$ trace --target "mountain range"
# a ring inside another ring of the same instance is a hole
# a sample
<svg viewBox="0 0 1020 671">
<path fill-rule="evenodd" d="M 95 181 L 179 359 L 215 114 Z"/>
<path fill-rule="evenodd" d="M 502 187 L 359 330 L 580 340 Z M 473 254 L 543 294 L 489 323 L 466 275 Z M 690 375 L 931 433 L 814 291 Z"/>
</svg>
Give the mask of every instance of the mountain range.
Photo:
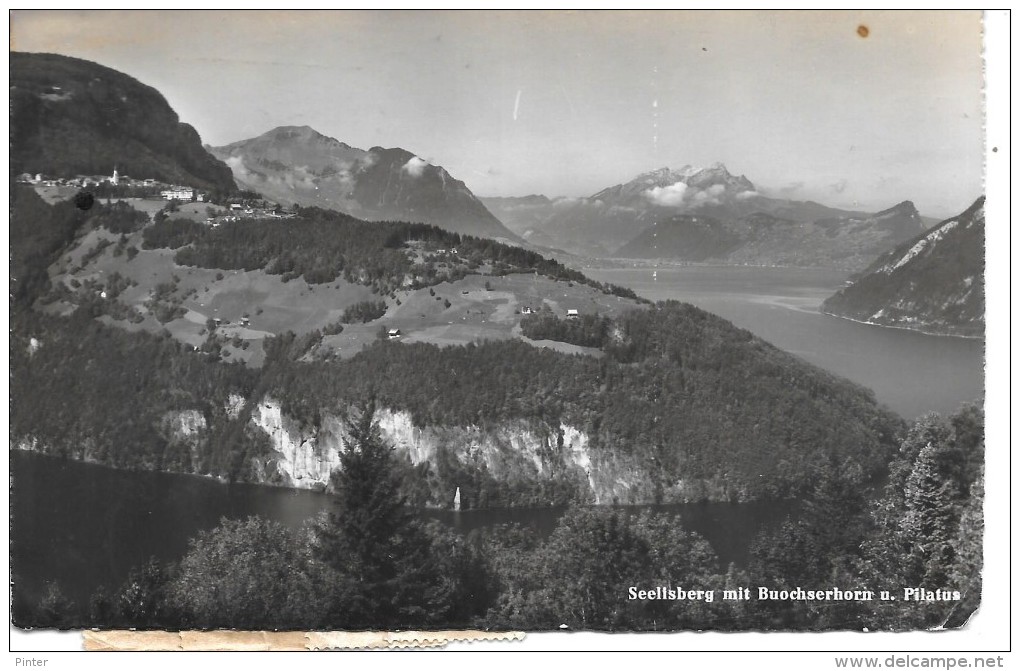
<svg viewBox="0 0 1020 671">
<path fill-rule="evenodd" d="M 823 266 L 860 270 L 884 250 L 923 231 L 926 223 L 909 200 L 876 214 L 832 208 L 815 202 L 789 200 L 763 195 L 745 175 L 733 176 L 724 165 L 718 163 L 700 170 L 687 165 L 679 170 L 661 168 L 580 199 L 540 197 L 482 199 L 485 204 L 513 230 L 529 241 L 584 255 L 768 265 Z"/>
<path fill-rule="evenodd" d="M 959 215 L 946 220 L 929 230 L 904 242 L 881 256 L 847 286 L 825 301 L 822 308 L 825 312 L 865 322 L 942 334 L 980 336 L 984 333 L 984 196 Z"/>
<path fill-rule="evenodd" d="M 158 91 L 120 72 L 89 61 L 53 54 L 10 52 L 10 174 L 26 172 L 63 176 L 111 174 L 115 168 L 123 175 L 228 192 L 236 191 L 230 169 L 205 151 L 197 133 L 190 125 L 180 122 L 177 115 Z"/>
<path fill-rule="evenodd" d="M 258 137 L 206 150 L 229 165 L 238 184 L 279 202 L 336 209 L 366 220 L 403 220 L 430 223 L 455 232 L 515 242 L 521 239 L 503 226 L 472 193 L 463 182 L 452 177 L 444 168 L 432 164 L 404 149 L 376 147 L 367 150 L 356 148 L 307 127 L 284 126 L 273 129 Z"/>
</svg>

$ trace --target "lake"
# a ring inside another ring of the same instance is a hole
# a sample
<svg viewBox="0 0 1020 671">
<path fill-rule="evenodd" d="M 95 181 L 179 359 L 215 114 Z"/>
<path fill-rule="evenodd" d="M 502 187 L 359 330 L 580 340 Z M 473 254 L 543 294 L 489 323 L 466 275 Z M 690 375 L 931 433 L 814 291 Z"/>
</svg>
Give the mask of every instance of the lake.
<svg viewBox="0 0 1020 671">
<path fill-rule="evenodd" d="M 872 389 L 879 401 L 909 420 L 931 411 L 946 415 L 955 412 L 962 403 L 978 400 L 983 396 L 984 340 L 927 335 L 911 331 L 862 324 L 818 312 L 820 304 L 844 284 L 847 273 L 821 269 L 697 266 L 650 268 L 581 268 L 582 272 L 596 280 L 625 286 L 654 301 L 672 299 L 687 302 L 716 314 L 811 363 Z"/>
<path fill-rule="evenodd" d="M 130 569 L 154 556 L 171 562 L 187 552 L 188 539 L 216 525 L 221 517 L 240 518 L 257 514 L 295 528 L 331 505 L 331 497 L 321 493 L 248 485 L 226 485 L 199 477 L 154 473 L 133 473 L 11 451 L 12 570 L 15 576 L 14 609 L 39 599 L 47 581 L 57 580 L 63 591 L 83 606 L 97 586 L 120 586 Z M 652 269 L 584 269 L 594 279 L 630 287 L 653 301 L 672 298 L 688 302 L 715 313 L 814 364 L 874 389 L 877 399 L 908 419 L 929 411 L 951 414 L 962 402 L 980 398 L 983 386 L 983 343 L 978 340 L 933 336 L 860 324 L 818 313 L 818 305 L 844 283 L 845 274 L 822 270 L 688 266 Z M 759 530 L 776 525 L 797 508 L 793 502 L 745 504 L 699 504 L 664 507 L 680 515 L 685 526 L 706 536 L 724 562 L 745 563 L 750 542 Z M 503 522 L 518 522 L 549 534 L 563 509 L 518 509 L 461 512 L 421 510 L 421 516 L 442 521 L 462 532 Z"/>
<path fill-rule="evenodd" d="M 203 477 L 163 473 L 124 471 L 20 451 L 10 451 L 11 476 L 11 564 L 15 615 L 42 598 L 48 582 L 56 581 L 63 592 L 83 608 L 98 587 L 118 588 L 133 568 L 143 565 L 152 555 L 164 561 L 176 561 L 187 552 L 189 539 L 201 531 L 215 527 L 222 518 L 238 519 L 257 514 L 295 529 L 332 505 L 333 497 L 319 492 L 240 484 L 225 484 Z M 713 546 L 724 563 L 745 564 L 752 539 L 759 530 L 777 525 L 798 507 L 794 501 L 751 504 L 709 503 L 621 508 L 631 515 L 651 508 L 678 514 L 686 528 L 702 534 Z M 551 533 L 564 508 L 465 511 L 419 510 L 423 519 L 438 520 L 461 532 L 511 521 L 534 529 L 544 536 Z"/>
</svg>

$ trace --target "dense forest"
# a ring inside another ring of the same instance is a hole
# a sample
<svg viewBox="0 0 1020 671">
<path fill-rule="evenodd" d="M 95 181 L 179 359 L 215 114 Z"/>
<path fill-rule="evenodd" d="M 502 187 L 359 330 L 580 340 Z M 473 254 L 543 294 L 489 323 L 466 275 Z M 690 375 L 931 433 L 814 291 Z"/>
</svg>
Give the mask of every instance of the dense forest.
<svg viewBox="0 0 1020 671">
<path fill-rule="evenodd" d="M 409 412 L 417 427 L 496 427 L 514 422 L 547 437 L 547 451 L 561 451 L 564 424 L 585 433 L 596 468 L 631 472 L 630 501 L 751 500 L 801 496 L 830 462 L 836 463 L 841 477 L 860 484 L 883 472 L 894 453 L 903 421 L 875 403 L 872 392 L 802 362 L 720 318 L 686 304 L 667 302 L 609 319 L 592 315 L 564 322 L 542 312 L 525 322 L 526 334 L 603 346 L 602 358 L 566 355 L 515 340 L 447 347 L 379 341 L 347 360 L 303 361 L 321 332 L 264 339 L 265 362 L 258 372 L 221 361 L 214 326 L 205 345 L 194 351 L 166 335 L 131 333 L 96 321 L 113 301 L 83 301 L 69 318 L 44 315 L 27 307 L 48 292 L 48 277 L 37 273 L 82 227 L 103 226 L 114 232 L 133 230 L 140 222 L 127 207 L 92 202 L 87 210 L 68 202 L 49 208 L 29 189 L 17 189 L 12 227 L 22 235 L 11 251 L 17 303 L 12 315 L 12 442 L 35 445 L 39 451 L 123 467 L 208 474 L 233 481 L 275 481 L 275 455 L 264 434 L 250 423 L 250 408 L 268 397 L 278 400 L 289 417 L 313 431 L 325 414 L 335 415 L 370 395 L 388 410 Z M 457 249 L 457 257 L 509 271 L 543 272 L 580 281 L 584 276 L 528 251 L 416 224 L 359 222 L 341 214 L 308 209 L 294 223 L 258 222 L 215 228 L 168 218 L 143 229 L 144 245 L 173 246 L 219 267 L 275 267 L 281 272 L 357 272 L 356 279 L 393 284 L 422 264 L 420 250 Z M 437 504 L 459 485 L 467 507 L 558 504 L 591 499 L 583 470 L 499 479 L 484 467 L 441 450 L 407 492 L 416 502 Z M 197 412 L 198 431 L 185 439 L 167 427 L 172 415 Z M 180 306 L 159 300 L 159 286 L 149 307 L 165 320 L 177 316 Z M 355 307 L 339 321 L 362 319 L 379 311 L 372 301 Z M 123 278 L 106 277 L 107 294 L 122 290 Z M 232 395 L 244 399 L 243 411 L 227 413 Z M 326 330 L 339 333 L 342 322 Z"/>
<path fill-rule="evenodd" d="M 516 340 L 447 347 L 379 341 L 348 360 L 305 362 L 309 335 L 266 338 L 261 369 L 223 362 L 213 348 L 191 349 L 164 333 L 131 332 L 99 322 L 94 304 L 82 304 L 65 318 L 32 309 L 50 290 L 45 269 L 85 226 L 132 232 L 142 222 L 131 212 L 83 198 L 49 207 L 27 188 L 12 190 L 10 445 L 125 468 L 209 474 L 230 481 L 273 481 L 267 469 L 275 457 L 268 436 L 250 422 L 254 405 L 272 396 L 296 422 L 312 428 L 329 412 L 341 414 L 352 441 L 331 481 L 338 509 L 297 532 L 259 519 L 229 521 L 197 537 L 179 563 L 141 565 L 120 588 L 72 605 L 55 585 L 32 612 L 15 614 L 19 626 L 76 626 L 309 628 L 440 627 L 639 629 L 712 628 L 905 629 L 963 622 L 979 599 L 983 430 L 980 408 L 967 408 L 950 419 L 928 416 L 910 427 L 875 403 L 872 393 L 807 364 L 715 316 L 687 304 L 665 302 L 606 321 L 596 316 L 563 325 L 538 316 L 545 335 L 574 339 L 573 329 L 596 334 L 603 356 L 571 356 Z M 482 467 L 441 453 L 433 463 L 412 464 L 383 441 L 373 418 L 383 409 L 407 411 L 417 427 L 489 426 L 510 421 L 545 427 L 576 426 L 590 435 L 593 459 L 636 464 L 641 474 L 638 495 L 653 501 L 800 497 L 804 511 L 757 539 L 747 567 L 721 567 L 710 547 L 669 515 L 627 516 L 612 508 L 588 508 L 583 481 L 573 478 L 498 481 Z M 559 273 L 576 282 L 575 272 L 521 250 L 413 224 L 373 224 L 363 231 L 373 244 L 356 241 L 362 222 L 341 223 L 345 215 L 310 210 L 291 229 L 269 226 L 197 228 L 166 219 L 150 229 L 146 244 L 171 246 L 212 263 L 280 263 L 284 231 L 291 230 L 292 264 L 278 272 L 343 273 L 388 287 L 435 249 L 457 247 L 458 257 L 503 272 Z M 548 538 L 520 528 L 498 528 L 468 536 L 413 520 L 406 506 L 436 503 L 435 492 L 451 492 L 456 484 L 469 506 L 575 503 Z M 635 584 L 715 591 L 746 586 L 900 590 L 905 587 L 961 593 L 951 601 L 756 602 L 631 600 L 626 591 Z M 886 474 L 885 493 L 869 501 L 865 485 Z M 350 314 L 355 320 L 374 309 L 370 301 Z M 110 276 L 108 290 L 118 291 L 126 280 Z"/>
<path fill-rule="evenodd" d="M 249 423 L 247 410 L 264 398 L 278 399 L 288 416 L 309 427 L 372 394 L 388 409 L 409 412 L 418 427 L 494 426 L 519 420 L 537 427 L 575 426 L 590 435 L 592 457 L 631 464 L 643 475 L 634 485 L 637 500 L 671 501 L 782 498 L 802 494 L 832 460 L 844 478 L 860 484 L 881 473 L 893 455 L 902 421 L 875 404 L 870 392 L 803 363 L 724 321 L 689 305 L 666 303 L 627 314 L 617 322 L 619 337 L 600 358 L 567 355 L 514 341 L 447 347 L 379 341 L 348 360 L 306 362 L 297 360 L 309 349 L 308 336 L 283 335 L 265 341 L 266 360 L 260 371 L 220 362 L 214 351 L 194 351 L 167 336 L 131 333 L 95 321 L 87 305 L 66 319 L 23 310 L 12 315 L 12 440 L 34 442 L 41 451 L 123 467 L 205 473 L 240 481 L 273 479 L 261 470 L 274 455 L 263 434 Z M 585 499 L 584 490 L 569 473 L 544 485 L 499 482 L 478 465 L 463 464 L 452 458 L 434 462 L 425 477 L 424 504 L 460 485 L 470 506 L 545 505 Z M 165 428 L 168 412 L 197 411 L 206 427 L 196 436 L 182 440 Z M 245 411 L 231 417 L 225 409 L 231 394 L 245 399 Z"/>
<path fill-rule="evenodd" d="M 963 624 L 981 600 L 983 418 L 978 407 L 966 407 L 947 421 L 933 414 L 916 422 L 902 442 L 884 493 L 871 500 L 832 468 L 821 473 L 798 515 L 756 537 L 748 566 L 721 566 L 711 547 L 669 513 L 624 514 L 619 508 L 577 507 L 567 511 L 549 536 L 511 524 L 459 535 L 435 522 L 426 524 L 408 512 L 393 451 L 380 437 L 369 402 L 350 418 L 355 442 L 334 478 L 338 494 L 334 510 L 295 530 L 256 517 L 223 521 L 218 528 L 199 533 L 180 562 L 139 566 L 118 589 L 97 591 L 87 604 L 72 603 L 55 583 L 35 610 L 14 615 L 18 626 L 81 627 L 296 629 L 429 628 L 651 630 L 910 630 Z M 859 592 L 856 598 L 773 600 L 759 598 L 760 589 Z M 632 588 L 683 591 L 686 598 L 635 599 Z M 884 589 L 896 600 L 881 598 Z"/>
<path fill-rule="evenodd" d="M 417 289 L 481 272 L 484 265 L 487 274 L 535 273 L 556 279 L 586 284 L 604 292 L 640 301 L 632 290 L 591 280 L 579 272 L 535 252 L 486 239 L 453 233 L 431 225 L 403 222 L 366 222 L 339 212 L 317 208 L 298 208 L 298 217 L 282 222 L 273 218 L 226 222 L 214 228 L 177 218 L 162 219 L 144 231 L 145 247 L 176 249 L 175 260 L 178 264 L 221 269 L 264 270 L 269 273 L 282 275 L 284 280 L 302 277 L 311 284 L 327 283 L 342 277 L 348 281 L 368 285 L 385 294 L 400 288 Z M 420 249 L 420 256 L 408 252 Z"/>
<path fill-rule="evenodd" d="M 523 335 L 534 340 L 555 340 L 580 346 L 600 348 L 607 344 L 612 322 L 609 318 L 593 314 L 586 314 L 570 319 L 560 319 L 544 304 L 541 309 L 531 314 L 523 316 L 520 323 Z"/>
</svg>

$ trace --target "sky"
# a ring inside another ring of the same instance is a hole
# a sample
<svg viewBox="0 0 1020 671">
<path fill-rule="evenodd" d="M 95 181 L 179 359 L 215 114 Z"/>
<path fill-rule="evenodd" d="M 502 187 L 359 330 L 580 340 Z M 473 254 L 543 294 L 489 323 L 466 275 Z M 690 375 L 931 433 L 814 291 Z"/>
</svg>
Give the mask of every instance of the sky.
<svg viewBox="0 0 1020 671">
<path fill-rule="evenodd" d="M 911 199 L 926 216 L 947 217 L 962 211 L 981 193 L 984 156 L 981 16 L 979 12 L 521 11 L 154 12 L 17 10 L 11 14 L 11 49 L 59 53 L 91 60 L 126 73 L 159 90 L 183 120 L 196 128 L 205 143 L 217 146 L 253 137 L 280 125 L 306 125 L 358 148 L 400 146 L 446 169 L 478 195 L 586 196 L 659 167 L 705 166 L 719 161 L 773 196 L 816 200 L 832 206 L 877 210 Z"/>
</svg>

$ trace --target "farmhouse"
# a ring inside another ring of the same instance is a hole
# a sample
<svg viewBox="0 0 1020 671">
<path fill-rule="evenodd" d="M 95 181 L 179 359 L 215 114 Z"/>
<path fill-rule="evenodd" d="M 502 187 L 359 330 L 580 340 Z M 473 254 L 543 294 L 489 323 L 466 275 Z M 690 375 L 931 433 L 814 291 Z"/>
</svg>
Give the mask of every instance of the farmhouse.
<svg viewBox="0 0 1020 671">
<path fill-rule="evenodd" d="M 576 319 L 579 317 L 579 313 L 577 309 L 568 309 L 566 315 L 568 319 Z"/>
<path fill-rule="evenodd" d="M 400 329 L 389 329 L 386 336 L 390 339 L 395 339 L 400 337 L 401 333 Z"/>
</svg>

